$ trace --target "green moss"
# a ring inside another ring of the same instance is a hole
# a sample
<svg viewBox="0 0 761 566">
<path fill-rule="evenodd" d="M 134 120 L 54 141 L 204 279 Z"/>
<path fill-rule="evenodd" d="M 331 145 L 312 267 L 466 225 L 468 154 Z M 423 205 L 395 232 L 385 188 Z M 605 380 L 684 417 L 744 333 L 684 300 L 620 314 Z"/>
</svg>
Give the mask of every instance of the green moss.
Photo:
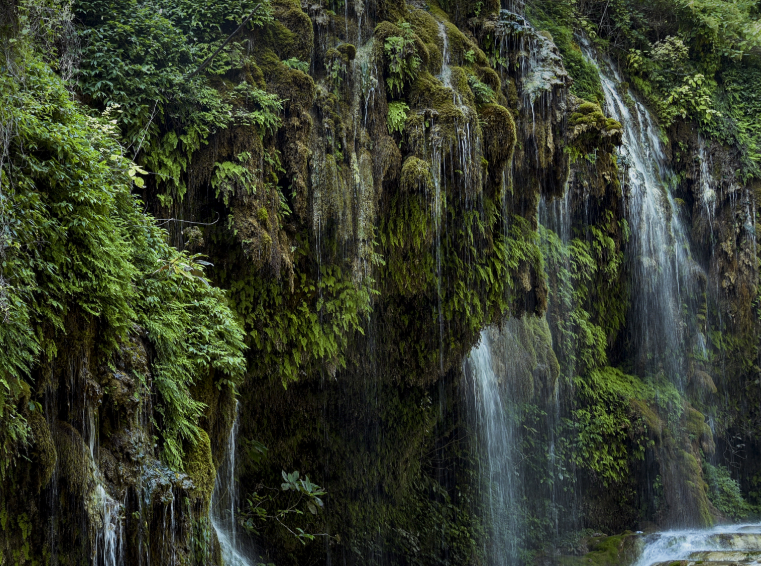
<svg viewBox="0 0 761 566">
<path fill-rule="evenodd" d="M 410 156 L 405 161 L 402 167 L 401 176 L 401 190 L 408 192 L 432 192 L 434 188 L 430 164 L 414 156 Z"/>
<path fill-rule="evenodd" d="M 316 95 L 316 88 L 313 77 L 297 69 L 292 69 L 283 63 L 278 55 L 272 49 L 266 49 L 258 57 L 258 63 L 267 84 L 267 90 L 278 95 L 283 99 L 285 107 L 296 110 L 298 109 L 307 110 L 311 108 Z"/>
<path fill-rule="evenodd" d="M 505 107 L 495 104 L 488 104 L 479 107 L 479 116 L 482 123 L 483 138 L 486 157 L 489 163 L 492 177 L 495 181 L 501 181 L 502 172 L 505 166 L 512 158 L 516 140 L 516 130 L 512 115 Z"/>
<path fill-rule="evenodd" d="M 213 463 L 211 446 L 209 436 L 205 431 L 201 430 L 195 444 L 191 446 L 187 453 L 187 457 L 185 465 L 185 471 L 193 482 L 194 486 L 193 493 L 196 497 L 202 501 L 204 509 L 208 509 L 214 487 L 216 475 L 216 470 Z"/>
<path fill-rule="evenodd" d="M 93 466 L 88 449 L 79 433 L 67 423 L 58 421 L 53 432 L 54 443 L 57 448 L 58 464 L 61 477 L 67 481 L 71 492 L 82 498 L 91 493 L 94 486 L 94 479 Z"/>
<path fill-rule="evenodd" d="M 479 79 L 496 93 L 501 93 L 502 89 L 502 82 L 498 73 L 492 68 L 483 66 L 477 68 L 477 74 Z"/>
<path fill-rule="evenodd" d="M 590 552 L 579 557 L 561 556 L 559 562 L 562 566 L 626 566 L 635 562 L 644 546 L 643 538 L 629 531 L 619 535 L 595 537 L 589 541 Z"/>
<path fill-rule="evenodd" d="M 425 44 L 435 44 L 440 41 L 438 23 L 431 13 L 411 5 L 409 8 L 409 21 L 414 31 L 421 39 Z"/>
<path fill-rule="evenodd" d="M 690 407 L 684 412 L 684 427 L 691 440 L 696 443 L 706 456 L 711 456 L 715 451 L 715 447 L 712 430 L 706 421 L 704 415 L 695 409 Z"/>
<path fill-rule="evenodd" d="M 38 491 L 46 487 L 52 476 L 57 463 L 57 453 L 49 427 L 42 413 L 38 410 L 34 410 L 28 415 L 27 420 L 31 429 L 33 440 L 33 447 L 32 452 L 35 462 L 35 474 L 37 481 L 37 489 Z"/>
<path fill-rule="evenodd" d="M 272 0 L 274 20 L 268 24 L 261 33 L 262 47 L 268 47 L 277 53 L 280 59 L 284 60 L 292 58 L 307 62 L 311 61 L 314 44 L 314 35 L 312 22 L 308 15 L 304 13 L 299 2 L 291 0 Z"/>
<path fill-rule="evenodd" d="M 620 123 L 613 119 L 605 117 L 599 104 L 582 100 L 577 109 L 571 113 L 568 122 L 572 144 L 582 153 L 601 150 L 611 152 L 614 146 L 618 146 L 622 143 L 623 129 Z"/>
<path fill-rule="evenodd" d="M 413 30 L 424 44 L 428 53 L 428 70 L 437 75 L 441 70 L 443 62 L 442 59 L 442 48 L 437 21 L 429 12 L 413 6 L 409 6 L 409 20 Z"/>
<path fill-rule="evenodd" d="M 355 46 L 351 44 L 346 43 L 338 46 L 337 49 L 339 53 L 346 58 L 347 61 L 351 61 L 355 59 L 356 55 L 356 51 L 357 51 Z"/>
</svg>

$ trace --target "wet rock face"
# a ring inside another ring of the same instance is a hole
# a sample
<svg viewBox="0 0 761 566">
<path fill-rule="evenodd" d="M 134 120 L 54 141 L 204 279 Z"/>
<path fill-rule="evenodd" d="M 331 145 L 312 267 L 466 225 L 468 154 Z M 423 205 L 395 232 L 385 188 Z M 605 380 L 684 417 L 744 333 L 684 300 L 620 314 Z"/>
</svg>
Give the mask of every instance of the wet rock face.
<svg viewBox="0 0 761 566">
<path fill-rule="evenodd" d="M 465 440 L 471 433 L 460 397 L 461 363 L 484 330 L 494 354 L 493 373 L 515 403 L 559 421 L 576 408 L 573 388 L 561 389 L 570 349 L 563 351 L 560 324 L 574 312 L 557 307 L 542 319 L 560 276 L 547 272 L 537 238 L 539 202 L 568 197 L 567 233 L 599 234 L 600 269 L 583 282 L 592 290 L 581 302 L 601 305 L 588 319 L 604 329 L 592 338 L 610 351 L 627 340 L 621 306 L 605 299 L 627 293 L 619 257 L 627 242 L 624 214 L 627 200 L 615 154 L 625 130 L 598 105 L 569 95 L 571 80 L 551 36 L 493 2 L 454 1 L 440 6 L 385 0 L 343 3 L 340 10 L 318 3 L 275 0 L 269 24 L 243 33 L 248 46 L 245 62 L 218 81 L 242 81 L 283 98 L 282 123 L 268 133 L 247 125 L 216 132 L 190 159 L 187 211 L 214 211 L 223 222 L 187 233 L 189 249 L 210 255 L 250 335 L 249 381 L 242 390 L 241 438 L 265 442 L 271 451 L 264 463 L 247 453 L 241 466 L 242 492 L 277 485 L 284 466 L 307 473 L 331 495 L 325 516 L 300 518 L 299 528 L 332 534 L 324 544 L 303 548 L 273 523 L 261 535 L 279 562 L 483 564 L 484 508 L 473 478 L 482 462 Z M 38 548 L 60 549 L 59 561 L 104 562 L 106 553 L 121 553 L 126 563 L 203 564 L 220 554 L 208 524 L 210 499 L 232 421 L 235 396 L 208 375 L 193 384 L 193 397 L 204 405 L 199 442 L 188 453 L 185 474 L 170 470 L 160 462 L 155 433 L 165 417 L 154 405 L 154 354 L 137 329 L 112 360 L 100 360 L 93 335 L 65 348 L 67 358 L 38 381 L 45 384 L 43 411 L 28 416 L 35 439 L 28 468 L 20 467 L 0 507 L 18 518 L 0 547 L 8 554 L 25 542 L 27 525 L 53 525 L 33 532 Z M 635 422 L 626 433 L 653 444 L 614 489 L 592 474 L 582 477 L 586 491 L 580 505 L 585 518 L 618 529 L 638 521 L 635 482 L 662 473 L 668 506 L 707 522 L 714 516 L 702 480 L 700 457 L 718 451 L 704 413 L 687 407 L 678 426 L 690 434 L 669 436 L 663 416 L 634 401 L 623 415 Z M 731 176 L 732 156 L 711 145 L 714 167 L 691 162 L 679 191 L 691 213 L 693 241 L 711 244 L 716 253 L 703 257 L 709 286 L 734 329 L 749 329 L 757 279 L 755 236 L 746 209 L 755 208 L 755 194 Z M 691 397 L 705 402 L 719 393 L 716 367 L 695 355 L 684 374 Z M 629 551 L 629 540 L 588 538 L 572 547 L 572 554 L 594 554 L 602 565 Z M 237 158 L 249 183 L 219 181 L 217 165 Z M 548 500 L 556 495 L 537 469 L 521 471 Z M 699 153 L 699 140 L 679 131 L 674 136 Z M 545 443 L 550 427 L 529 429 Z M 647 268 L 654 273 L 665 266 L 648 257 Z M 526 505 L 535 511 L 546 502 L 537 496 Z M 285 364 L 294 369 L 287 379 L 278 373 Z"/>
<path fill-rule="evenodd" d="M 4 481 L 15 488 L 3 491 L 0 501 L 4 513 L 13 518 L 6 522 L 0 548 L 4 552 L 12 552 L 29 544 L 28 557 L 41 556 L 47 561 L 102 564 L 133 563 L 189 564 L 207 562 L 198 544 L 214 549 L 214 538 L 199 539 L 199 525 L 207 520 L 209 499 L 214 484 L 215 470 L 208 439 L 193 451 L 187 474 L 170 470 L 159 460 L 155 437 L 156 419 L 160 418 L 151 405 L 151 357 L 144 339 L 136 334 L 124 342 L 111 362 L 95 369 L 90 361 L 98 359 L 87 340 L 72 351 L 87 353 L 59 365 L 44 382 L 43 410 L 29 413 L 35 442 L 30 462 L 17 467 L 14 474 Z M 24 535 L 26 521 L 45 526 Z M 209 409 L 225 411 L 224 403 L 212 405 Z"/>
</svg>

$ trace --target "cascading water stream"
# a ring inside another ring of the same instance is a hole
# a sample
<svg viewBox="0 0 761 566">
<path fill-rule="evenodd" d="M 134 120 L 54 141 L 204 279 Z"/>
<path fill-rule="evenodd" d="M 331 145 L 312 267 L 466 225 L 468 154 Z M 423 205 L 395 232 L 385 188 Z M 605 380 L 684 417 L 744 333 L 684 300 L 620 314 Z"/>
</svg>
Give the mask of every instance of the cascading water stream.
<svg viewBox="0 0 761 566">
<path fill-rule="evenodd" d="M 488 526 L 491 530 L 486 554 L 490 565 L 499 566 L 516 563 L 518 558 L 520 529 L 519 506 L 522 497 L 517 470 L 519 436 L 517 432 L 516 411 L 513 398 L 505 388 L 506 384 L 495 375 L 490 333 L 499 332 L 494 328 L 482 330 L 480 343 L 463 362 L 463 369 L 467 385 L 467 398 L 477 435 L 481 465 L 482 491 L 484 510 L 488 515 Z"/>
<path fill-rule="evenodd" d="M 123 566 L 125 548 L 123 518 L 124 509 L 123 505 L 111 497 L 104 486 L 102 473 L 98 466 L 96 457 L 98 449 L 97 426 L 97 414 L 91 407 L 88 411 L 87 427 L 91 474 L 95 483 L 95 489 L 91 496 L 92 508 L 98 513 L 95 536 L 95 543 L 93 551 L 93 566 Z"/>
<path fill-rule="evenodd" d="M 655 374 L 664 371 L 667 377 L 679 390 L 683 391 L 688 337 L 686 332 L 687 320 L 682 306 L 689 304 L 697 286 L 699 268 L 691 259 L 686 229 L 681 221 L 678 208 L 668 186 L 670 175 L 657 125 L 643 104 L 631 96 L 625 98 L 619 90 L 622 80 L 612 63 L 604 62 L 598 68 L 606 100 L 607 113 L 623 125 L 623 143 L 619 156 L 619 164 L 625 168 L 629 197 L 626 213 L 632 236 L 629 246 L 632 278 L 632 306 L 629 319 L 637 372 L 641 375 Z M 594 62 L 596 57 L 587 50 L 587 57 Z"/>
<path fill-rule="evenodd" d="M 236 404 L 235 419 L 229 436 L 224 460 L 220 465 L 217 475 L 211 501 L 211 523 L 216 532 L 222 552 L 222 556 L 225 566 L 253 566 L 257 562 L 250 558 L 248 550 L 243 545 L 237 534 L 237 524 L 236 515 L 238 502 L 235 475 L 235 466 L 236 444 L 238 429 L 238 409 Z"/>
</svg>

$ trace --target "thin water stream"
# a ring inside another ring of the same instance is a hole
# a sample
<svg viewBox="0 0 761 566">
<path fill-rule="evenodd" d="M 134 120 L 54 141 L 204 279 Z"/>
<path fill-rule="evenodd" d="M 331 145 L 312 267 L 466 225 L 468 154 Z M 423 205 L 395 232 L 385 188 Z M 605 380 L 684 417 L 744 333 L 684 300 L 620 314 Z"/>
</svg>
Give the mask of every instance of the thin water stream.
<svg viewBox="0 0 761 566">
<path fill-rule="evenodd" d="M 237 486 L 235 476 L 236 445 L 239 420 L 238 407 L 236 406 L 234 423 L 229 434 L 225 457 L 219 468 L 216 479 L 211 502 L 211 521 L 216 533 L 222 552 L 222 556 L 225 566 L 255 566 L 258 562 L 253 559 L 251 549 L 247 548 L 238 534 L 238 526 L 236 517 L 238 502 Z"/>
<path fill-rule="evenodd" d="M 481 465 L 483 510 L 488 514 L 488 525 L 490 529 L 489 546 L 486 551 L 490 565 L 498 566 L 515 563 L 518 559 L 520 524 L 518 503 L 522 497 L 517 469 L 519 439 L 514 399 L 505 387 L 506 383 L 498 378 L 494 368 L 495 362 L 492 355 L 493 334 L 499 334 L 497 329 L 489 328 L 482 331 L 480 343 L 464 361 L 463 368 L 468 384 L 467 399 L 477 433 Z"/>
</svg>

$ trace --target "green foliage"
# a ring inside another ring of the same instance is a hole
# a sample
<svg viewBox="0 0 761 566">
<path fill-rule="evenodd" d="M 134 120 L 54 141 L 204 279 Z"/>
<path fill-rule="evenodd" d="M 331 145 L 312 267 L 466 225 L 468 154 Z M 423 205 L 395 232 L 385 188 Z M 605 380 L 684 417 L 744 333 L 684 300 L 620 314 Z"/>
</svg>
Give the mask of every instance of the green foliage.
<svg viewBox="0 0 761 566">
<path fill-rule="evenodd" d="M 389 102 L 388 109 L 387 124 L 389 133 L 393 134 L 394 132 L 403 133 L 409 107 L 404 101 L 397 101 L 395 102 Z"/>
<path fill-rule="evenodd" d="M 220 81 L 231 68 L 245 66 L 250 58 L 243 42 L 232 41 L 200 75 L 190 76 L 251 11 L 256 4 L 253 0 L 232 0 L 196 3 L 185 0 L 153 0 L 149 2 L 130 1 L 115 3 L 105 0 L 80 0 L 75 4 L 76 14 L 84 26 L 79 33 L 84 46 L 77 82 L 78 90 L 93 104 L 102 106 L 121 105 L 118 121 L 125 144 L 139 162 L 156 175 L 165 192 L 164 204 L 184 194 L 187 185 L 183 177 L 192 156 L 214 132 L 235 125 L 255 126 L 262 135 L 278 128 L 281 104 L 278 98 L 263 91 L 250 82 L 226 83 L 225 88 L 213 87 L 210 75 Z M 271 19 L 267 12 L 260 10 L 249 25 L 262 25 Z"/>
<path fill-rule="evenodd" d="M 232 305 L 244 323 L 251 340 L 252 351 L 261 357 L 258 363 L 266 375 L 278 376 L 285 386 L 294 381 L 316 362 L 320 362 L 331 373 L 346 366 L 346 347 L 351 336 L 356 331 L 362 332 L 362 324 L 370 309 L 371 289 L 353 282 L 351 275 L 337 266 L 322 265 L 317 282 L 310 280 L 304 273 L 296 274 L 295 288 L 291 292 L 279 281 L 254 275 L 232 281 L 230 295 Z"/>
<path fill-rule="evenodd" d="M 761 101 L 757 95 L 761 90 L 761 68 L 756 64 L 750 65 L 732 64 L 725 67 L 722 73 L 721 85 L 717 93 L 717 108 L 720 113 L 707 129 L 715 137 L 725 144 L 737 148 L 743 169 L 741 173 L 744 178 L 761 177 L 761 121 L 757 118 L 761 113 Z"/>
<path fill-rule="evenodd" d="M 14 400 L 29 393 L 24 381 L 41 356 L 52 363 L 57 357 L 57 346 L 73 316 L 98 321 L 98 352 L 106 362 L 129 333 L 145 331 L 156 353 L 152 366 L 156 391 L 157 423 L 162 433 L 164 459 L 175 469 L 182 469 L 183 441 L 195 442 L 202 405 L 192 399 L 188 387 L 212 367 L 219 371 L 218 385 L 235 382 L 244 373 L 242 334 L 221 290 L 211 287 L 203 275 L 204 260 L 177 251 L 166 242 L 166 233 L 155 225 L 130 193 L 140 169 L 124 157 L 111 116 L 89 118 L 72 98 L 64 83 L 36 56 L 32 44 L 17 43 L 7 72 L 0 75 L 0 92 L 5 103 L 0 111 L 1 126 L 5 143 L 0 160 L 0 298 L 6 323 L 0 326 L 4 347 L 0 353 L 0 380 L 3 384 L 1 417 L 11 416 L 18 424 L 3 429 L 3 447 L 8 451 L 24 442 L 24 420 L 15 413 Z"/>
<path fill-rule="evenodd" d="M 283 61 L 283 64 L 287 66 L 288 68 L 298 70 L 308 74 L 309 70 L 309 64 L 294 57 L 288 59 Z"/>
<path fill-rule="evenodd" d="M 570 455 L 576 466 L 594 472 L 606 485 L 623 481 L 628 475 L 631 458 L 642 459 L 648 442 L 643 429 L 636 421 L 641 418 L 631 408 L 631 400 L 645 398 L 647 390 L 637 378 L 626 375 L 614 368 L 607 367 L 593 370 L 584 376 L 578 376 L 573 380 L 579 405 L 573 412 L 573 420 L 566 421 L 569 428 L 576 431 L 575 445 Z"/>
<path fill-rule="evenodd" d="M 550 31 L 563 57 L 564 65 L 574 79 L 573 92 L 583 98 L 601 103 L 603 98 L 596 71 L 583 57 L 573 39 L 574 33 L 583 32 L 600 50 L 627 62 L 627 82 L 643 96 L 662 124 L 668 126 L 676 120 L 696 120 L 704 133 L 740 150 L 742 168 L 739 173 L 745 179 L 761 175 L 758 164 L 760 140 L 757 130 L 755 87 L 761 42 L 761 31 L 757 23 L 758 9 L 754 2 L 747 0 L 729 2 L 721 0 L 660 0 L 655 3 L 638 0 L 594 0 L 590 2 L 531 0 L 527 5 L 527 15 L 537 27 Z"/>
<path fill-rule="evenodd" d="M 250 152 L 242 152 L 232 161 L 218 162 L 214 164 L 214 169 L 210 184 L 215 189 L 217 198 L 221 198 L 226 205 L 229 204 L 230 198 L 236 194 L 240 193 L 247 194 L 252 194 L 256 192 L 256 188 L 259 170 L 255 169 Z"/>
<path fill-rule="evenodd" d="M 249 531 L 258 535 L 263 525 L 270 521 L 274 521 L 303 545 L 314 539 L 316 535 L 305 531 L 293 522 L 300 516 L 304 516 L 307 512 L 316 516 L 324 506 L 322 498 L 327 492 L 322 488 L 309 480 L 308 476 L 303 479 L 299 479 L 299 472 L 295 471 L 289 474 L 282 470 L 283 481 L 280 493 L 273 494 L 271 489 L 263 492 L 265 486 L 260 486 L 247 497 L 247 506 L 243 512 L 243 526 Z"/>
<path fill-rule="evenodd" d="M 580 48 L 575 39 L 575 24 L 582 28 L 584 22 L 578 18 L 576 11 L 576 2 L 565 0 L 561 1 L 551 0 L 533 0 L 527 3 L 527 16 L 537 29 L 547 30 L 551 35 L 562 56 L 564 66 L 574 81 L 571 87 L 570 91 L 580 98 L 600 104 L 604 103 L 604 95 L 597 68 L 583 56 Z"/>
<path fill-rule="evenodd" d="M 421 67 L 422 61 L 418 53 L 414 34 L 409 23 L 405 22 L 399 22 L 399 29 L 402 33 L 397 36 L 389 36 L 385 38 L 383 47 L 389 76 L 386 79 L 388 89 L 391 96 L 401 94 L 405 84 L 415 79 Z"/>
<path fill-rule="evenodd" d="M 709 488 L 708 497 L 712 504 L 722 513 L 729 518 L 737 520 L 746 518 L 751 511 L 751 507 L 743 498 L 738 481 L 732 478 L 728 469 L 724 466 L 720 465 L 715 466 L 704 460 L 703 467 L 705 478 Z"/>
<path fill-rule="evenodd" d="M 480 104 L 486 104 L 494 102 L 496 96 L 493 90 L 487 85 L 482 82 L 476 77 L 472 75 L 468 77 L 468 83 L 477 103 Z"/>
<path fill-rule="evenodd" d="M 516 276 L 522 269 L 541 268 L 541 253 L 537 244 L 536 234 L 524 218 L 517 216 L 510 217 L 508 234 L 495 234 L 491 248 L 479 248 L 479 240 L 498 225 L 499 213 L 485 206 L 488 213 L 482 216 L 478 211 L 470 211 L 463 214 L 457 227 L 446 234 L 444 241 L 455 253 L 446 254 L 443 261 L 445 272 L 454 274 L 452 288 L 442 297 L 444 317 L 447 321 L 458 319 L 466 329 L 476 332 L 492 321 L 499 321 L 510 308 L 512 302 L 521 290 L 527 291 L 525 281 Z"/>
<path fill-rule="evenodd" d="M 550 230 L 540 227 L 544 264 L 550 278 L 550 311 L 557 342 L 556 349 L 567 374 L 583 374 L 607 363 L 607 349 L 609 341 L 625 323 L 626 300 L 617 289 L 617 281 L 621 280 L 623 265 L 623 253 L 607 230 L 597 226 L 587 226 L 585 238 L 575 238 L 566 245 Z M 606 219 L 608 223 L 615 221 L 610 213 Z"/>
</svg>

